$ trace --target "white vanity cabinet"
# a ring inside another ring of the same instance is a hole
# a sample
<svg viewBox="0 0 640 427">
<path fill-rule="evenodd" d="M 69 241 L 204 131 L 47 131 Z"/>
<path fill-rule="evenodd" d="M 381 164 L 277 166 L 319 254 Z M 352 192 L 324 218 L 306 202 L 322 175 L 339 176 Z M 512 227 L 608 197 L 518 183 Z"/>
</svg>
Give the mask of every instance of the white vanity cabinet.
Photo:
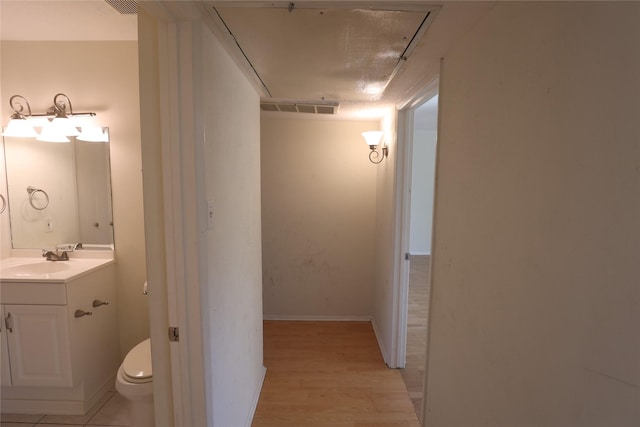
<svg viewBox="0 0 640 427">
<path fill-rule="evenodd" d="M 4 325 L 4 321 L 0 325 L 0 370 L 1 378 L 0 385 L 4 387 L 5 386 L 11 386 L 11 378 L 9 360 L 9 355 L 7 339 L 7 332 Z M 4 319 L 4 308 L 0 304 L 0 315 L 1 319 Z"/>
<path fill-rule="evenodd" d="M 114 265 L 112 261 L 65 279 L 37 280 L 11 280 L 2 278 L 2 412 L 63 414 L 76 415 L 84 414 L 113 386 L 120 359 Z"/>
<path fill-rule="evenodd" d="M 67 322 L 67 310 L 66 306 L 44 305 L 4 305 L 5 327 L 8 344 L 11 386 L 72 386 L 71 364 L 69 340 L 69 328 Z"/>
</svg>

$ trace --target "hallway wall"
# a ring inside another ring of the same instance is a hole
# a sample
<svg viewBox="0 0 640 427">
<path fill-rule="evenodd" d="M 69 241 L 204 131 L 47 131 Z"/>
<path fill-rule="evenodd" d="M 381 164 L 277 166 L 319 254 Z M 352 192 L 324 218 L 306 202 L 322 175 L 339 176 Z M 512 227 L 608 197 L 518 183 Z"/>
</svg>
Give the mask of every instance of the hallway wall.
<svg viewBox="0 0 640 427">
<path fill-rule="evenodd" d="M 640 425 L 640 341 L 638 337 L 640 290 L 640 173 L 640 4 L 617 2 L 498 2 L 486 18 L 445 55 L 441 77 L 441 99 L 432 294 L 425 425 L 442 426 L 625 426 Z"/>
<path fill-rule="evenodd" d="M 203 309 L 207 324 L 203 326 L 210 348 L 205 352 L 212 376 L 210 406 L 213 426 L 237 426 L 248 425 L 265 371 L 263 365 L 262 314 L 262 279 L 260 171 L 260 122 L 259 95 L 229 56 L 219 41 L 206 27 L 202 25 L 202 98 L 203 105 L 205 186 L 206 200 L 213 202 L 213 222 L 206 234 L 208 281 Z"/>
<path fill-rule="evenodd" d="M 280 318 L 369 318 L 372 314 L 372 285 L 374 269 L 376 227 L 376 166 L 368 161 L 368 149 L 361 135 L 362 131 L 378 129 L 377 121 L 348 121 L 340 120 L 267 118 L 263 115 L 261 126 L 263 262 L 264 316 Z"/>
</svg>

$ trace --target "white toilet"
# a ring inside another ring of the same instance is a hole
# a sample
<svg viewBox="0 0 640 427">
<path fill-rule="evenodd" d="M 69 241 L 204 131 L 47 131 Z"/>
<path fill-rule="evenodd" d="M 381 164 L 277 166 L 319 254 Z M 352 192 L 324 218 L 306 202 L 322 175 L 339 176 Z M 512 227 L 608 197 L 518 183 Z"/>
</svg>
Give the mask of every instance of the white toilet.
<svg viewBox="0 0 640 427">
<path fill-rule="evenodd" d="M 154 427 L 153 390 L 152 375 L 151 350 L 150 339 L 146 339 L 138 344 L 128 353 L 120 367 L 117 374 L 116 384 L 116 390 L 125 398 L 131 402 L 131 425 L 138 427 Z"/>
</svg>

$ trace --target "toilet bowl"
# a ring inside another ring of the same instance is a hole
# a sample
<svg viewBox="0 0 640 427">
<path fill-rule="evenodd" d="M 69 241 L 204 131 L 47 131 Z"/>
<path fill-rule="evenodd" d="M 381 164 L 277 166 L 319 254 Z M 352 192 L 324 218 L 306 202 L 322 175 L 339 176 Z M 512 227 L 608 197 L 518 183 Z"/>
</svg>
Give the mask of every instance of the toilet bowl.
<svg viewBox="0 0 640 427">
<path fill-rule="evenodd" d="M 154 427 L 153 390 L 150 339 L 146 339 L 135 346 L 126 356 L 118 371 L 115 385 L 118 392 L 126 399 L 130 401 L 131 411 L 131 425 L 138 427 Z"/>
</svg>

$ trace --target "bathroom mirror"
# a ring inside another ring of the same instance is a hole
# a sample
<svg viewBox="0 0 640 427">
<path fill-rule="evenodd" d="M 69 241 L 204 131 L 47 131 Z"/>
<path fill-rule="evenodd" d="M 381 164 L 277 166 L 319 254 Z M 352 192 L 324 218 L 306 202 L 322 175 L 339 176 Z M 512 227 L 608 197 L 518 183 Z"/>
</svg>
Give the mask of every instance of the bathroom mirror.
<svg viewBox="0 0 640 427">
<path fill-rule="evenodd" d="M 113 231 L 109 142 L 86 142 L 70 137 L 69 143 L 55 143 L 39 141 L 34 138 L 3 137 L 12 243 L 14 249 L 33 249 L 54 248 L 58 245 L 82 243 L 82 249 L 114 250 Z"/>
</svg>

